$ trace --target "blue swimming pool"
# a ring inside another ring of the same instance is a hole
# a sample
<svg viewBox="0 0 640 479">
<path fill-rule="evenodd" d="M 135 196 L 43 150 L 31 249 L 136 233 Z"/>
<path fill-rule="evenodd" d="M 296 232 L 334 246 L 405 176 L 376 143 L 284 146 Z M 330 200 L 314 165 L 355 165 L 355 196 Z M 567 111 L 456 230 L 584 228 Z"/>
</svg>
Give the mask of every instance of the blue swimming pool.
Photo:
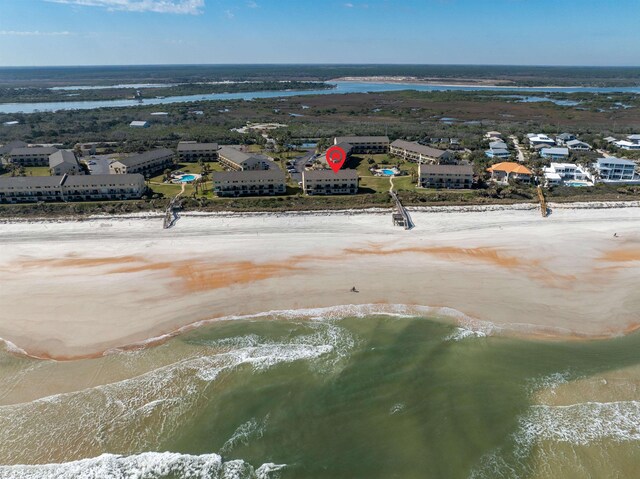
<svg viewBox="0 0 640 479">
<path fill-rule="evenodd" d="M 196 177 L 195 175 L 182 175 L 177 181 L 181 183 L 188 183 L 193 181 L 197 178 Z"/>
<path fill-rule="evenodd" d="M 388 169 L 383 169 L 382 172 L 385 176 L 394 176 L 396 171 Z"/>
</svg>

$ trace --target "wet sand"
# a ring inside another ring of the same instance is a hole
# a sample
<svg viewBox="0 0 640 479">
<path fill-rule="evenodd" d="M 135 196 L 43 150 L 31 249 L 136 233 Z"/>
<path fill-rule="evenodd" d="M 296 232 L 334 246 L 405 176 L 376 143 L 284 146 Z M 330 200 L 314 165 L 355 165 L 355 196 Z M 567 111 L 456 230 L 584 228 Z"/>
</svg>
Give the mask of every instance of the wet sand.
<svg viewBox="0 0 640 479">
<path fill-rule="evenodd" d="M 11 223 L 0 225 L 0 336 L 34 357 L 61 359 L 97 356 L 112 348 L 124 348 L 168 335 L 195 322 L 234 315 L 247 315 L 266 311 L 376 303 L 379 310 L 393 311 L 398 304 L 451 308 L 453 321 L 487 323 L 519 333 L 559 337 L 604 337 L 635 330 L 640 323 L 640 208 L 586 209 L 555 207 L 552 215 L 544 220 L 535 209 L 506 208 L 481 212 L 451 212 L 445 209 L 411 213 L 417 227 L 409 232 L 392 226 L 389 213 L 283 215 L 183 216 L 172 230 L 162 230 L 160 219 L 99 219 L 81 222 Z M 360 293 L 349 292 L 354 285 Z"/>
</svg>

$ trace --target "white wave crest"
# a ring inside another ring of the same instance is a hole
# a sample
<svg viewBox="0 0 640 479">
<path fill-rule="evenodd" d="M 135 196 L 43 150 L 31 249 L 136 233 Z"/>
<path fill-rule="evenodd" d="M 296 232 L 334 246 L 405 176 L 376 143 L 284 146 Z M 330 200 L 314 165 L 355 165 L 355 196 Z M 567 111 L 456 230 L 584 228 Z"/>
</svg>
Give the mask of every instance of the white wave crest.
<svg viewBox="0 0 640 479">
<path fill-rule="evenodd" d="M 103 479 L 158 479 L 170 477 L 178 477 L 182 479 L 271 479 L 279 476 L 278 472 L 286 466 L 271 463 L 263 464 L 257 469 L 242 460 L 223 461 L 218 454 L 190 455 L 166 452 L 162 453 L 148 452 L 130 456 L 107 454 L 94 458 L 57 464 L 0 466 L 0 477 L 7 479 L 76 479 L 80 478 Z"/>
</svg>

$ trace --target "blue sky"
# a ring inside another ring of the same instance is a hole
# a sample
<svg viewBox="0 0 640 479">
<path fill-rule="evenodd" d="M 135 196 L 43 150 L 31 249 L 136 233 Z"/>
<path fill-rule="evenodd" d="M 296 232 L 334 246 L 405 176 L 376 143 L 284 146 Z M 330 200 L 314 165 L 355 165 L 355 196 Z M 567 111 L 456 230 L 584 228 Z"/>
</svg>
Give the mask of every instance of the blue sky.
<svg viewBox="0 0 640 479">
<path fill-rule="evenodd" d="M 407 63 L 557 65 L 640 65 L 640 0 L 314 0 L 0 0 L 0 66 L 121 64 L 214 63 Z"/>
</svg>

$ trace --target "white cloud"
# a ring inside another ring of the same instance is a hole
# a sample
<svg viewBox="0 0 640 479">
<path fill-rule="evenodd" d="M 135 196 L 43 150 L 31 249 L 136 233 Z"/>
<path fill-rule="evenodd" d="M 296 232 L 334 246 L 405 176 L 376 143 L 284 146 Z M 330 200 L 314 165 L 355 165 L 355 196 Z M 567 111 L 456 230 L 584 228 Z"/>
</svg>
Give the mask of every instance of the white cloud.
<svg viewBox="0 0 640 479">
<path fill-rule="evenodd" d="M 50 2 L 55 3 L 94 7 L 101 7 L 113 11 L 148 12 L 180 14 L 188 14 L 197 15 L 202 13 L 205 5 L 205 0 L 44 0 Z"/>
<path fill-rule="evenodd" d="M 1 30 L 0 35 L 5 36 L 63 36 L 72 35 L 72 33 L 67 31 L 60 31 L 56 32 L 56 31 L 51 32 L 31 31 L 11 31 Z"/>
<path fill-rule="evenodd" d="M 354 8 L 354 4 L 352 3 L 346 3 L 345 2 L 344 7 L 349 8 Z"/>
<path fill-rule="evenodd" d="M 231 10 L 228 9 L 224 12 L 227 17 L 227 18 L 232 19 L 236 16 L 235 15 Z"/>
<path fill-rule="evenodd" d="M 247 2 L 247 7 L 250 8 L 258 8 L 259 6 L 256 1 L 250 0 L 248 1 Z"/>
</svg>

